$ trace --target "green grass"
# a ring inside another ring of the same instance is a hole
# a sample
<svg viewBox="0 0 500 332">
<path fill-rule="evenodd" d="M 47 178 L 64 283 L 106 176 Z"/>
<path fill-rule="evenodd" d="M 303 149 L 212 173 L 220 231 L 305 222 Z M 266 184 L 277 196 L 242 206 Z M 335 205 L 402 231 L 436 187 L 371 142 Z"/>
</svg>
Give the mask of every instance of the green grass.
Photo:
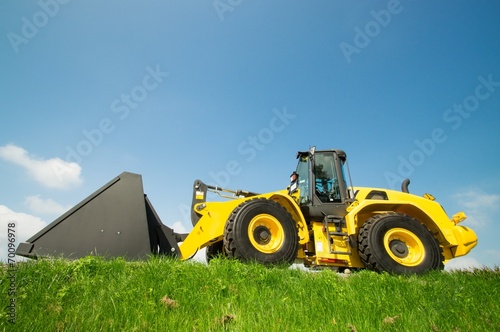
<svg viewBox="0 0 500 332">
<path fill-rule="evenodd" d="M 10 323 L 7 307 L 11 297 L 8 293 L 11 274 L 5 264 L 1 270 L 2 311 L 0 315 L 0 330 L 33 331 L 318 331 L 500 331 L 500 269 L 431 273 L 421 276 L 395 276 L 364 271 L 345 277 L 332 271 L 308 272 L 280 267 L 266 267 L 256 264 L 244 264 L 219 258 L 207 265 L 156 257 L 144 262 L 126 262 L 120 259 L 106 261 L 92 256 L 77 261 L 43 260 L 16 264 L 15 276 L 16 323 Z"/>
</svg>

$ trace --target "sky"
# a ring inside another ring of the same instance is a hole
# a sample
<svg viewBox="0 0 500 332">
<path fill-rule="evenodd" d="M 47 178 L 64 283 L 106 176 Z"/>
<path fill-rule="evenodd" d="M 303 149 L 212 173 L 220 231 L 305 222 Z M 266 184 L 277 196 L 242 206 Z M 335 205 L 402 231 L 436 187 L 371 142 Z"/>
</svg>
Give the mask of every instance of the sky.
<svg viewBox="0 0 500 332">
<path fill-rule="evenodd" d="M 279 0 L 151 1 L 6 0 L 0 2 L 0 228 L 0 259 L 6 259 L 8 223 L 15 222 L 17 243 L 23 242 L 63 213 L 123 171 L 142 174 L 145 191 L 164 223 L 179 231 L 190 231 L 189 210 L 194 179 L 232 189 L 267 192 L 286 188 L 299 150 L 339 148 L 347 152 L 353 185 L 397 189 L 404 178 L 411 178 L 410 192 L 420 195 L 431 193 L 450 215 L 463 210 L 468 217 L 462 224 L 475 230 L 480 242 L 467 257 L 450 261 L 446 268 L 500 266 L 499 222 L 500 190 L 499 153 L 500 134 L 500 3 L 493 1 L 317 1 Z"/>
</svg>

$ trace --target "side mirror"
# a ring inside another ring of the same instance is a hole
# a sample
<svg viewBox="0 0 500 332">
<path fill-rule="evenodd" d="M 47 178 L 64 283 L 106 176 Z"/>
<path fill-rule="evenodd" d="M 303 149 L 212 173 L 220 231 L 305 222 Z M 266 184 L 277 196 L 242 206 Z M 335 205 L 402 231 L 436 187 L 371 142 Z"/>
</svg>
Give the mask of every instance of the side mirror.
<svg viewBox="0 0 500 332">
<path fill-rule="evenodd" d="M 288 191 L 289 195 L 290 195 L 297 191 L 298 187 L 298 183 L 299 175 L 294 171 L 290 176 L 290 180 L 289 193 Z"/>
</svg>

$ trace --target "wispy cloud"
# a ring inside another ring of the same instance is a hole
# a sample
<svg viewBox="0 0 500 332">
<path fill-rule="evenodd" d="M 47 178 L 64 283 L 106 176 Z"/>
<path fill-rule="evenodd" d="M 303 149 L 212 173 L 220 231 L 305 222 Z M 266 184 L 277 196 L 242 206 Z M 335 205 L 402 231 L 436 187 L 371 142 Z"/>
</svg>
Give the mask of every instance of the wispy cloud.
<svg viewBox="0 0 500 332">
<path fill-rule="evenodd" d="M 22 167 L 32 178 L 40 184 L 48 188 L 65 189 L 72 187 L 79 186 L 83 181 L 81 177 L 81 168 L 76 162 L 66 162 L 59 158 L 43 159 L 30 156 L 28 152 L 24 149 L 15 145 L 9 144 L 4 146 L 0 147 L 0 158 Z"/>
<path fill-rule="evenodd" d="M 174 222 L 172 226 L 169 226 L 174 229 L 175 232 L 180 233 L 186 233 L 188 232 L 181 221 L 176 221 L 178 222 Z"/>
<path fill-rule="evenodd" d="M 500 202 L 500 195 L 494 194 L 489 194 L 475 189 L 455 194 L 453 197 L 459 205 L 463 207 L 467 216 L 467 223 L 473 226 L 480 227 L 484 227 L 492 222 L 492 218 L 497 210 Z"/>
<path fill-rule="evenodd" d="M 64 206 L 57 202 L 51 199 L 45 199 L 38 195 L 28 196 L 25 200 L 25 204 L 30 210 L 36 214 L 53 215 L 58 215 L 62 214 L 68 210 L 72 206 Z"/>
<path fill-rule="evenodd" d="M 16 236 L 16 245 L 25 241 L 42 229 L 47 225 L 42 219 L 25 213 L 16 212 L 4 205 L 0 205 L 0 243 L 7 243 L 7 234 L 8 224 L 14 223 L 16 226 L 10 229 L 14 229 Z M 7 250 L 0 250 L 0 261 L 7 261 Z"/>
</svg>

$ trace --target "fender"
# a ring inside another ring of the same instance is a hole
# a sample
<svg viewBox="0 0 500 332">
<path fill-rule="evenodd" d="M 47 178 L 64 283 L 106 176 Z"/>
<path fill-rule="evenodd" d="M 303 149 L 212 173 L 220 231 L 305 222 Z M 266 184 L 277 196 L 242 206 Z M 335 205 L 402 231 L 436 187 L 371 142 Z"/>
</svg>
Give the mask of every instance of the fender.
<svg viewBox="0 0 500 332">
<path fill-rule="evenodd" d="M 180 244 L 179 249 L 183 260 L 188 259 L 194 255 L 198 250 L 223 239 L 224 235 L 224 230 L 226 222 L 233 210 L 240 204 L 246 201 L 257 198 L 264 198 L 274 200 L 284 207 L 291 215 L 297 226 L 299 239 L 299 244 L 303 244 L 309 242 L 309 235 L 306 222 L 300 210 L 293 197 L 289 195 L 287 190 L 280 191 L 256 195 L 239 199 L 221 202 L 204 202 L 195 204 L 193 208 L 200 217 L 196 224 L 184 241 Z"/>
<path fill-rule="evenodd" d="M 299 239 L 299 244 L 304 244 L 310 242 L 309 233 L 306 221 L 302 213 L 293 196 L 289 195 L 287 190 L 271 193 L 269 198 L 277 202 L 281 205 L 291 214 L 293 219 L 296 223 Z"/>
<path fill-rule="evenodd" d="M 359 199 L 351 204 L 347 209 L 348 213 L 346 217 L 351 228 L 348 230 L 350 234 L 356 234 L 363 223 L 375 214 L 388 211 L 400 212 L 412 216 L 424 224 L 437 237 L 443 248 L 443 253 L 446 260 L 467 254 L 477 243 L 477 238 L 473 231 L 467 227 L 456 225 L 453 218 L 450 219 L 440 204 L 429 199 L 406 193 L 388 190 L 384 190 L 390 198 L 388 200 L 378 199 L 363 199 L 369 191 L 374 190 L 371 188 L 356 188 L 359 190 L 357 198 Z"/>
</svg>

